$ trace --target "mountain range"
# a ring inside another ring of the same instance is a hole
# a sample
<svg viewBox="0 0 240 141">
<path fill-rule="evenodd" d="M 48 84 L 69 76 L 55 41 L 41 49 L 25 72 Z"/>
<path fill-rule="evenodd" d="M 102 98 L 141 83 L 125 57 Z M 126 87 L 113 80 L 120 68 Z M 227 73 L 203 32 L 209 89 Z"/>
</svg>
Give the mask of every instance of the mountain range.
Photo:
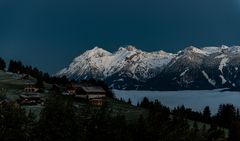
<svg viewBox="0 0 240 141">
<path fill-rule="evenodd" d="M 75 58 L 71 64 L 57 73 L 56 76 L 66 76 L 71 79 L 79 80 L 92 78 L 105 81 L 110 86 L 116 89 L 126 89 L 159 90 L 171 90 L 194 89 L 204 89 L 227 88 L 236 88 L 240 86 L 240 46 L 236 46 L 228 47 L 224 45 L 220 47 L 209 47 L 197 48 L 192 46 L 180 51 L 177 53 L 168 53 L 164 51 L 146 52 L 138 49 L 133 46 L 120 47 L 116 52 L 112 53 L 98 47 L 92 49 L 87 51 Z"/>
</svg>

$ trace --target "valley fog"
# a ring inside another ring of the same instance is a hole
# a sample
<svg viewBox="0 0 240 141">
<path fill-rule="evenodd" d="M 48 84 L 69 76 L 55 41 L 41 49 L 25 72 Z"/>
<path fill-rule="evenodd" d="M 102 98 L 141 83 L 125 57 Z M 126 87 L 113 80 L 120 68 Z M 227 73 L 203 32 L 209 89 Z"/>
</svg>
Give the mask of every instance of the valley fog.
<svg viewBox="0 0 240 141">
<path fill-rule="evenodd" d="M 175 91 L 133 91 L 113 90 L 117 99 L 123 98 L 126 102 L 130 98 L 133 105 L 137 105 L 138 101 L 140 103 L 144 97 L 146 97 L 151 101 L 158 100 L 164 105 L 171 108 L 172 109 L 175 107 L 183 105 L 187 108 L 191 108 L 195 111 L 201 111 L 203 110 L 205 106 L 209 106 L 212 114 L 216 114 L 218 112 L 218 108 L 220 104 L 233 104 L 236 108 L 240 108 L 240 92 L 231 92 L 229 91 L 221 92 L 220 88 L 215 90 L 197 90 Z"/>
</svg>

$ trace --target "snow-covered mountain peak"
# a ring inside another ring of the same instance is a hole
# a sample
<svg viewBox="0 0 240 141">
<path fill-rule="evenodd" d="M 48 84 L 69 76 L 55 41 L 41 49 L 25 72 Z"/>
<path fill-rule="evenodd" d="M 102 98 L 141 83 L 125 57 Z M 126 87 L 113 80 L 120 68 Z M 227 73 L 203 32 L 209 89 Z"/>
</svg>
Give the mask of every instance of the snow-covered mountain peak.
<svg viewBox="0 0 240 141">
<path fill-rule="evenodd" d="M 115 74 L 120 74 L 118 75 L 126 74 L 136 79 L 147 79 L 155 76 L 162 66 L 167 65 L 174 56 L 176 55 L 162 51 L 156 52 L 147 52 L 139 50 L 133 46 L 128 46 L 124 47 L 120 47 L 115 53 L 111 53 L 101 48 L 97 47 L 87 51 L 81 55 L 74 59 L 74 60 L 69 66 L 58 73 L 57 75 L 75 76 L 79 76 L 79 78 L 84 78 L 88 77 L 97 76 L 101 78 L 99 79 L 104 79 Z"/>
<path fill-rule="evenodd" d="M 120 51 L 125 51 L 136 52 L 140 52 L 142 51 L 136 48 L 137 47 L 130 45 L 128 45 L 124 47 L 121 47 L 117 50 Z"/>
<path fill-rule="evenodd" d="M 156 54 L 162 57 L 165 57 L 174 55 L 175 57 L 175 54 L 166 52 L 162 50 L 159 51 L 156 51 L 151 53 Z"/>
<path fill-rule="evenodd" d="M 93 49 L 87 51 L 83 54 L 76 58 L 77 61 L 80 57 L 81 59 L 83 55 L 84 56 L 88 58 L 96 57 L 95 58 L 106 56 L 112 55 L 113 54 L 103 49 L 98 47 L 94 47 Z"/>
<path fill-rule="evenodd" d="M 222 53 L 225 54 L 230 54 L 228 53 L 232 54 L 231 53 L 233 54 L 240 53 L 240 46 L 234 46 L 230 47 L 223 45 L 220 47 L 205 47 L 201 49 L 209 54 L 219 53 L 218 54 L 220 53 L 221 55 Z"/>
<path fill-rule="evenodd" d="M 129 51 L 137 51 L 138 50 L 135 46 L 129 45 L 125 48 Z"/>
<path fill-rule="evenodd" d="M 228 51 L 234 54 L 239 53 L 240 53 L 240 46 L 234 46 L 232 47 L 231 47 L 227 50 L 230 50 Z"/>
<path fill-rule="evenodd" d="M 57 75 L 60 76 L 66 75 L 69 79 L 87 79 L 92 78 L 105 80 L 109 84 L 115 88 L 125 89 L 126 88 L 139 88 L 138 86 L 143 86 L 149 82 L 149 88 L 153 88 L 152 82 L 156 82 L 156 88 L 160 87 L 169 87 L 169 85 L 180 88 L 219 88 L 227 86 L 240 86 L 239 77 L 240 65 L 240 46 L 234 46 L 230 47 L 226 46 L 214 47 L 214 46 L 199 48 L 191 46 L 180 51 L 176 54 L 169 53 L 161 50 L 160 51 L 146 52 L 129 45 L 130 46 L 121 47 L 115 52 L 111 53 L 101 48 L 97 47 L 87 51 L 75 58 L 73 62 L 68 67 L 61 70 Z"/>
<path fill-rule="evenodd" d="M 222 48 L 220 47 L 205 47 L 201 49 L 209 54 L 217 53 L 221 53 L 222 52 Z"/>
<path fill-rule="evenodd" d="M 225 45 L 220 46 L 222 47 L 207 47 L 199 48 L 191 46 L 187 48 L 186 48 L 182 51 L 178 52 L 180 53 L 184 52 L 186 54 L 192 53 L 205 55 L 207 56 L 215 53 L 222 54 L 220 53 L 227 54 L 228 52 L 232 53 L 230 52 L 240 52 L 240 47 L 229 47 Z"/>
<path fill-rule="evenodd" d="M 196 47 L 192 46 L 186 48 L 182 51 L 185 53 L 193 53 L 198 54 L 207 55 L 207 52 Z"/>
<path fill-rule="evenodd" d="M 228 49 L 229 47 L 225 45 L 223 45 L 222 44 L 221 49 Z"/>
</svg>

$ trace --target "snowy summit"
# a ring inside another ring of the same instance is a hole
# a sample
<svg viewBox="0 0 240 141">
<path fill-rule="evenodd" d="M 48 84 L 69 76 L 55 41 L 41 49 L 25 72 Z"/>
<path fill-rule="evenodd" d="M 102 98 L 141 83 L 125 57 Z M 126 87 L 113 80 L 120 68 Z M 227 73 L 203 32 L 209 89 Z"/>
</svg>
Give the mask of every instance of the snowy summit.
<svg viewBox="0 0 240 141">
<path fill-rule="evenodd" d="M 58 76 L 67 76 L 68 78 L 80 80 L 93 78 L 106 81 L 107 83 L 115 88 L 124 89 L 137 89 L 141 87 L 144 89 L 172 89 L 172 87 L 179 89 L 186 89 L 190 88 L 195 89 L 207 89 L 227 87 L 235 87 L 240 86 L 240 81 L 237 80 L 240 78 L 239 66 L 240 68 L 240 46 L 228 47 L 224 45 L 220 47 L 210 47 L 198 48 L 191 46 L 180 51 L 176 54 L 163 51 L 147 52 L 140 50 L 133 46 L 120 47 L 117 51 L 112 53 L 101 48 L 97 47 L 87 51 L 74 59 L 72 63 L 66 68 L 57 73 Z M 160 84 L 163 88 L 159 87 Z"/>
</svg>

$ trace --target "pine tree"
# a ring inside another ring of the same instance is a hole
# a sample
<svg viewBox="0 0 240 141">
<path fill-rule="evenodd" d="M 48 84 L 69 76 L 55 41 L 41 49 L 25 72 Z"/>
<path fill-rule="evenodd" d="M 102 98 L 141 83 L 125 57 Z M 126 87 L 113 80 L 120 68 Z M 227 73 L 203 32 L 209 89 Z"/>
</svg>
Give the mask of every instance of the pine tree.
<svg viewBox="0 0 240 141">
<path fill-rule="evenodd" d="M 45 108 L 42 111 L 40 119 L 35 131 L 37 135 L 37 140 L 42 141 L 56 141 L 54 140 L 61 141 L 71 141 L 75 140 L 77 133 L 77 124 L 76 112 L 75 108 L 71 99 L 66 99 L 62 97 L 59 95 L 51 95 L 47 100 L 45 104 Z"/>
<path fill-rule="evenodd" d="M 210 123 L 211 121 L 210 122 L 211 118 L 211 114 L 209 106 L 206 106 L 203 111 L 203 118 L 204 122 Z"/>
<path fill-rule="evenodd" d="M 194 132 L 198 132 L 199 130 L 199 129 L 198 125 L 196 121 L 194 121 L 193 128 Z"/>
<path fill-rule="evenodd" d="M 235 107 L 231 104 L 223 104 L 219 106 L 219 110 L 217 114 L 217 117 L 216 117 L 218 121 L 217 121 L 219 125 L 224 127 L 229 128 L 230 125 L 235 121 L 236 121 L 237 117 L 236 115 L 237 115 Z"/>
<path fill-rule="evenodd" d="M 148 108 L 150 103 L 147 97 L 144 97 L 142 102 L 141 102 L 140 106 L 144 108 Z"/>
<path fill-rule="evenodd" d="M 240 139 L 240 122 L 238 121 L 236 122 L 234 122 L 231 126 L 229 136 L 229 140 L 232 141 L 239 141 Z"/>
<path fill-rule="evenodd" d="M 132 103 L 130 98 L 129 98 L 127 103 L 131 105 Z"/>
<path fill-rule="evenodd" d="M 139 101 L 137 104 L 137 107 L 140 107 Z"/>
<path fill-rule="evenodd" d="M 8 103 L 0 104 L 0 140 L 3 141 L 10 141 L 27 140 L 30 138 L 31 138 L 28 133 L 28 132 L 30 129 L 31 125 L 28 117 L 26 114 L 25 110 L 22 109 L 15 105 L 15 103 L 10 102 Z"/>
<path fill-rule="evenodd" d="M 6 62 L 1 58 L 0 59 L 0 70 L 5 70 L 6 66 Z"/>
<path fill-rule="evenodd" d="M 9 72 L 13 72 L 14 67 L 13 64 L 14 66 L 14 61 L 12 60 L 11 59 L 9 63 L 8 70 Z"/>
<path fill-rule="evenodd" d="M 8 70 L 9 72 L 18 73 L 24 73 L 25 68 L 22 63 L 21 61 L 16 61 L 10 60 Z"/>
<path fill-rule="evenodd" d="M 237 111 L 236 116 L 237 120 L 240 120 L 240 113 L 238 108 Z"/>
</svg>

